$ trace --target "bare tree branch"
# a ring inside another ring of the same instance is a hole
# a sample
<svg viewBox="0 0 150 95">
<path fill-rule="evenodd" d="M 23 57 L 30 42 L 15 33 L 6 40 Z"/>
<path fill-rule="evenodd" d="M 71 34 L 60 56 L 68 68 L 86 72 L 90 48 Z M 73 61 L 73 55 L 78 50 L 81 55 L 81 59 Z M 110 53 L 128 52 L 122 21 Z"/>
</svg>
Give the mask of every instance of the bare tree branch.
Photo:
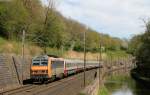
<svg viewBox="0 0 150 95">
<path fill-rule="evenodd" d="M 150 32 L 149 20 L 148 22 L 143 18 L 141 18 L 141 19 L 145 25 L 146 29 L 146 32 Z"/>
</svg>

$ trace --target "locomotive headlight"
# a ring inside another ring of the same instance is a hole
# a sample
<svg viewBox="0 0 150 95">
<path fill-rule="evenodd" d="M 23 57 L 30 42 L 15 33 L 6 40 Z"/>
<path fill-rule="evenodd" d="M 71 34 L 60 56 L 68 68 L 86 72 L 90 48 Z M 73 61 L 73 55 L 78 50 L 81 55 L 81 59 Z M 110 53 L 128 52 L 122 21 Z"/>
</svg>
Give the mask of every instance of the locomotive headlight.
<svg viewBox="0 0 150 95">
<path fill-rule="evenodd" d="M 48 70 L 34 70 L 30 72 L 33 74 L 47 74 L 48 72 Z"/>
<path fill-rule="evenodd" d="M 39 71 L 35 70 L 32 70 L 31 73 L 33 74 L 35 74 Z"/>
<path fill-rule="evenodd" d="M 48 73 L 48 70 L 43 70 L 40 72 L 44 73 Z"/>
</svg>

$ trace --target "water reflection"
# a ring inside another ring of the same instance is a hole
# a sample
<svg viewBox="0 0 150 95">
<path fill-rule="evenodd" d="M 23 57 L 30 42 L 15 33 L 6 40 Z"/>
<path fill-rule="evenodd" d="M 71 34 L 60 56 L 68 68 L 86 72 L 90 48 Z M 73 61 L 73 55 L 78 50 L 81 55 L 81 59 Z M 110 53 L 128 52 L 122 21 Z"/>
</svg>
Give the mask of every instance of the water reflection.
<svg viewBox="0 0 150 95">
<path fill-rule="evenodd" d="M 145 87 L 144 85 L 138 83 L 133 79 L 131 78 L 129 73 L 125 73 L 127 74 L 110 74 L 106 79 L 107 81 L 105 83 L 106 88 L 107 88 L 111 95 L 150 95 L 150 89 Z"/>
<path fill-rule="evenodd" d="M 113 92 L 112 95 L 133 95 L 132 91 L 129 89 L 123 89 L 125 90 L 121 89 L 120 90 Z"/>
</svg>

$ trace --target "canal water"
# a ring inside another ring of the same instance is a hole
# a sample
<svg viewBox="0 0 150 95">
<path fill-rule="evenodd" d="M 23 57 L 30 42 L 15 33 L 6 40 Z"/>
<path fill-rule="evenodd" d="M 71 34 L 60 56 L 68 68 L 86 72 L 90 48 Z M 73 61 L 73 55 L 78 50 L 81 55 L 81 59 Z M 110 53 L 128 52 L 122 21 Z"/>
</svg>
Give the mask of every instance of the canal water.
<svg viewBox="0 0 150 95">
<path fill-rule="evenodd" d="M 142 84 L 137 83 L 134 79 L 132 79 L 129 73 L 118 73 L 114 74 L 109 74 L 106 78 L 105 84 L 105 88 L 106 88 L 109 94 L 110 95 L 150 95 L 150 89 L 146 87 Z"/>
</svg>

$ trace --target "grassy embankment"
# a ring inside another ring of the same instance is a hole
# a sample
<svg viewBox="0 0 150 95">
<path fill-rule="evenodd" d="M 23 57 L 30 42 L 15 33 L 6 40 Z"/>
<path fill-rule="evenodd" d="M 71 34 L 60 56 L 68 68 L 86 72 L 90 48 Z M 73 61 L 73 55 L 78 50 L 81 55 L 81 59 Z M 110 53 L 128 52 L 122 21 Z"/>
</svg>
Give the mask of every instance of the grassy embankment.
<svg viewBox="0 0 150 95">
<path fill-rule="evenodd" d="M 0 53 L 12 53 L 16 54 L 21 55 L 22 51 L 22 45 L 21 41 L 19 42 L 13 41 L 9 41 L 5 39 L 0 37 Z M 83 57 L 84 53 L 82 52 L 71 51 L 67 51 L 59 49 L 53 48 L 47 48 L 47 53 L 53 55 L 61 56 L 65 58 L 78 59 L 83 59 Z M 25 53 L 26 55 L 30 55 L 33 56 L 38 55 L 43 53 L 43 49 L 35 45 L 31 44 L 27 43 L 29 44 L 26 43 L 25 46 Z M 129 55 L 124 51 L 108 51 L 102 54 L 103 59 L 110 59 L 110 58 L 114 60 L 116 60 L 116 59 Z M 99 53 L 95 53 L 87 52 L 87 59 L 90 60 L 98 60 Z"/>
<path fill-rule="evenodd" d="M 110 93 L 111 93 L 113 89 L 119 89 L 122 85 L 122 84 L 126 82 L 130 84 L 132 87 L 132 81 L 130 80 L 128 72 L 125 72 L 123 75 L 122 72 L 121 72 L 115 75 L 108 76 L 107 75 L 106 80 L 112 82 L 110 81 L 114 81 L 119 82 L 117 84 L 113 83 L 115 84 L 112 83 L 110 87 L 110 85 L 106 83 L 104 87 L 104 84 L 100 89 L 98 93 L 98 95 L 110 95 Z"/>
<path fill-rule="evenodd" d="M 129 54 L 128 54 L 124 51 L 119 50 L 117 51 L 108 51 L 106 52 L 107 56 L 108 59 L 117 60 L 123 58 L 125 58 L 129 56 Z"/>
<path fill-rule="evenodd" d="M 102 87 L 101 88 L 98 93 L 98 95 L 109 95 L 109 93 L 106 87 L 104 86 Z"/>
<path fill-rule="evenodd" d="M 19 54 L 17 55 L 21 54 L 22 50 L 22 46 L 21 42 L 11 41 L 5 40 L 5 39 L 0 37 L 0 53 L 10 53 Z M 42 51 L 42 49 L 34 45 L 32 45 L 26 44 L 25 47 L 25 53 L 28 55 L 33 55 L 40 54 Z"/>
</svg>

